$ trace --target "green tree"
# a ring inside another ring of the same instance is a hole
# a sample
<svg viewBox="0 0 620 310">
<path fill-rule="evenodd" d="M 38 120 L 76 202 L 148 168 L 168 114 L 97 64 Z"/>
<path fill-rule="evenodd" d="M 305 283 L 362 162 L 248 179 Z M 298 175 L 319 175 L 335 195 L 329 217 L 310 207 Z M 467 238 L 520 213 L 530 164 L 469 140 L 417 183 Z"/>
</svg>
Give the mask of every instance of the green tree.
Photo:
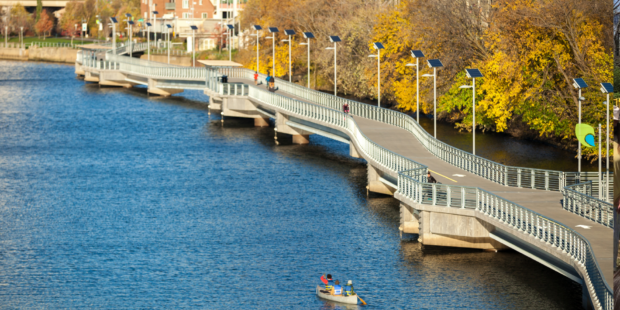
<svg viewBox="0 0 620 310">
<path fill-rule="evenodd" d="M 35 21 L 38 22 L 41 16 L 42 8 L 42 0 L 37 0 L 36 14 L 36 18 Z"/>
</svg>

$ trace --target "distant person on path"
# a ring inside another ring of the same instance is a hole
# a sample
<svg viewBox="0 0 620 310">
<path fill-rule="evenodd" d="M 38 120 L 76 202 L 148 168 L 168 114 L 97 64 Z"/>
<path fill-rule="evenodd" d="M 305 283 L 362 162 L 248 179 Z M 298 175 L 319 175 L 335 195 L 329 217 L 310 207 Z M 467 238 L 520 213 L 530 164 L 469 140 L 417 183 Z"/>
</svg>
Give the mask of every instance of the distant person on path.
<svg viewBox="0 0 620 310">
<path fill-rule="evenodd" d="M 344 103 L 346 104 L 343 104 L 343 112 L 348 114 L 349 112 L 349 107 L 348 103 Z"/>
<path fill-rule="evenodd" d="M 266 81 L 266 85 L 267 89 L 270 89 L 270 82 L 271 78 L 269 70 L 267 73 Z"/>
<path fill-rule="evenodd" d="M 253 77 L 254 77 L 255 85 L 258 85 L 258 76 L 259 76 L 257 71 L 256 71 Z"/>
<path fill-rule="evenodd" d="M 432 176 L 430 171 L 428 171 L 427 176 L 427 183 L 437 183 L 437 180 Z"/>
</svg>

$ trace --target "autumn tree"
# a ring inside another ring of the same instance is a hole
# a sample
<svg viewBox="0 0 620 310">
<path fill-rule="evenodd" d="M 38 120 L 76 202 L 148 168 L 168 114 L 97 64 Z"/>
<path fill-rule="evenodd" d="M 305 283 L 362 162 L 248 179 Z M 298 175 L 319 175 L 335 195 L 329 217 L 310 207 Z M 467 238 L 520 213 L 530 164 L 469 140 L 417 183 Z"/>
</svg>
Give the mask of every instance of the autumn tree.
<svg viewBox="0 0 620 310">
<path fill-rule="evenodd" d="M 35 29 L 37 33 L 39 36 L 43 35 L 43 39 L 45 40 L 45 33 L 50 32 L 53 28 L 54 24 L 47 11 L 45 8 L 42 12 L 41 17 L 39 20 L 35 25 Z"/>
<path fill-rule="evenodd" d="M 10 21 L 10 25 L 14 30 L 15 32 L 19 33 L 21 28 L 23 27 L 24 31 L 30 30 L 33 23 L 33 19 L 31 14 L 27 12 L 25 8 L 19 3 L 18 3 L 11 9 L 10 13 L 11 17 Z"/>
</svg>

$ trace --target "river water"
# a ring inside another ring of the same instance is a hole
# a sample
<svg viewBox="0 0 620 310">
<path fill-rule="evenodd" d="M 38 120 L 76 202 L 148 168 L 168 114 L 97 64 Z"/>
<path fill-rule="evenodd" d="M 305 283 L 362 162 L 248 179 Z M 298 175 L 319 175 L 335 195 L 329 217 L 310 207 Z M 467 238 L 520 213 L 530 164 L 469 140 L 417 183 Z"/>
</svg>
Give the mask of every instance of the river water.
<svg viewBox="0 0 620 310">
<path fill-rule="evenodd" d="M 339 281 L 353 280 L 357 291 L 369 305 L 364 309 L 579 309 L 581 305 L 581 286 L 520 254 L 511 251 L 496 253 L 437 247 L 425 247 L 415 241 L 399 241 L 399 203 L 391 197 L 366 196 L 366 167 L 364 161 L 348 157 L 348 145 L 313 135 L 309 145 L 274 145 L 273 128 L 254 128 L 251 122 L 227 119 L 223 127 L 218 115 L 207 115 L 205 95 L 192 90 L 166 99 L 147 96 L 145 89 L 100 88 L 75 78 L 73 66 L 0 60 L 0 309 L 54 308 L 253 309 L 352 309 L 318 299 L 313 293 L 322 273 L 332 273 Z"/>
</svg>

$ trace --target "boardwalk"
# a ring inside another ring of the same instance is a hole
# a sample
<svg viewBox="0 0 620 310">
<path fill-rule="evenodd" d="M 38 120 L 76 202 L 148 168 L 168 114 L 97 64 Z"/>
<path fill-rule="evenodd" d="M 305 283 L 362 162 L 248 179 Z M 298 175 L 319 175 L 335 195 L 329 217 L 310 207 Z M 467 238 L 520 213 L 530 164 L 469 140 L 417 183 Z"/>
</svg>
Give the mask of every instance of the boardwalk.
<svg viewBox="0 0 620 310">
<path fill-rule="evenodd" d="M 572 202 L 581 209 L 581 216 L 562 209 L 562 200 L 567 198 L 559 190 L 571 184 L 569 178 L 575 174 L 534 169 L 503 166 L 441 144 L 420 129 L 419 125 L 403 114 L 354 102 L 350 119 L 339 113 L 342 99 L 281 81 L 276 82 L 283 88 L 275 94 L 267 92 L 264 86 L 254 87 L 249 69 L 225 69 L 171 68 L 160 67 L 155 69 L 148 64 L 114 56 L 111 61 L 93 61 L 93 53 L 83 66 L 80 57 L 76 65 L 76 73 L 84 72 L 99 83 L 106 82 L 101 74 L 119 72 L 107 81 L 116 83 L 148 84 L 149 89 L 159 87 L 168 92 L 172 89 L 197 89 L 197 82 L 206 78 L 205 91 L 214 107 L 237 117 L 275 117 L 280 134 L 290 125 L 300 128 L 299 120 L 311 127 L 329 129 L 343 139 L 330 135 L 341 141 L 349 140 L 373 168 L 381 169 L 390 180 L 382 180 L 399 190 L 394 194 L 402 203 L 427 214 L 449 214 L 459 220 L 476 218 L 495 227 L 485 235 L 534 259 L 578 282 L 588 284 L 588 294 L 594 299 L 596 308 L 611 309 L 612 263 L 612 231 L 608 226 L 609 213 L 600 202 L 582 192 L 575 192 L 579 199 Z M 427 171 L 431 171 L 436 179 L 445 185 L 425 184 L 420 175 L 410 175 L 408 171 Z M 216 78 L 223 73 L 229 75 L 229 84 L 222 84 Z M 486 236 L 461 234 L 455 235 L 473 239 Z M 592 217 L 597 212 L 603 212 L 594 217 L 601 225 L 582 216 Z M 565 266 L 580 271 L 577 276 Z M 501 234 L 511 235 L 512 239 L 502 238 Z M 292 135 L 303 135 L 291 129 Z M 426 219 L 428 228 L 433 220 Z M 433 198 L 431 203 L 428 197 L 429 193 Z"/>
</svg>

